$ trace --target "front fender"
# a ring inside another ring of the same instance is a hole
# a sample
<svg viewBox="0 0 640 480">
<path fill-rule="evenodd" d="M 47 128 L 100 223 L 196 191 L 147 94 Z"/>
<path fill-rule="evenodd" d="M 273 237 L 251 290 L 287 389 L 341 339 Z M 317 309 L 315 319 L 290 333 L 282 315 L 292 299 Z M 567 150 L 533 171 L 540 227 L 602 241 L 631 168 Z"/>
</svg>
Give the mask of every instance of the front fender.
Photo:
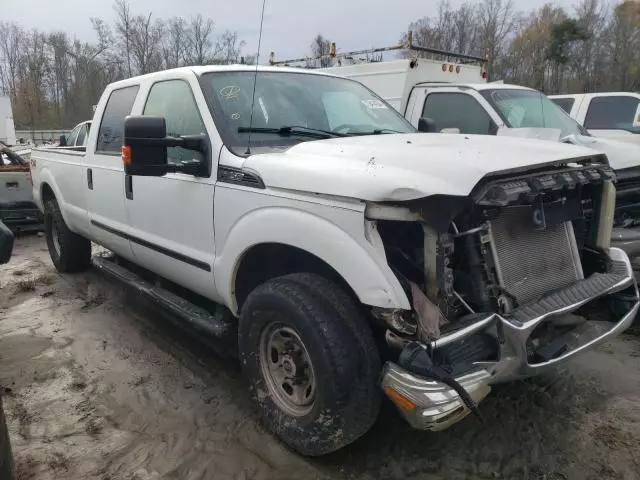
<svg viewBox="0 0 640 480">
<path fill-rule="evenodd" d="M 332 267 L 350 286 L 363 304 L 385 308 L 410 309 L 409 301 L 399 282 L 383 258 L 364 237 L 364 219 L 361 212 L 352 212 L 359 217 L 363 230 L 360 241 L 335 224 L 319 216 L 298 210 L 284 207 L 255 209 L 241 218 L 231 227 L 220 256 L 216 257 L 214 269 L 215 280 L 220 294 L 233 313 L 237 315 L 237 304 L 235 296 L 235 280 L 237 271 L 244 256 L 253 246 L 265 243 L 278 243 L 296 247 L 316 256 Z"/>
</svg>

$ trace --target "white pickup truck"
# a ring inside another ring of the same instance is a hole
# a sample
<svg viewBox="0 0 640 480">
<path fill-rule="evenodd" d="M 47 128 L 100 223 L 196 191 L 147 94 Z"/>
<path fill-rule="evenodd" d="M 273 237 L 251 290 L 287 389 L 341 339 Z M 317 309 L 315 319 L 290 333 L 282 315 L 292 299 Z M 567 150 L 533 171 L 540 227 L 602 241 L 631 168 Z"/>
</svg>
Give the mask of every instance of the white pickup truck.
<svg viewBox="0 0 640 480">
<path fill-rule="evenodd" d="M 630 92 L 600 92 L 596 93 L 555 95 L 548 97 L 564 110 L 581 125 L 585 127 L 590 133 L 596 136 L 611 138 L 640 146 L 640 93 Z"/>
<path fill-rule="evenodd" d="M 180 316 L 187 323 L 235 344 L 254 399 L 269 430 L 304 455 L 323 455 L 354 441 L 369 429 L 377 417 L 383 391 L 414 428 L 433 430 L 445 429 L 475 411 L 493 384 L 531 376 L 551 368 L 627 329 L 639 309 L 638 290 L 627 254 L 609 245 L 615 194 L 615 176 L 605 156 L 588 149 L 559 143 L 475 135 L 419 134 L 397 111 L 356 81 L 297 69 L 206 66 L 174 69 L 120 81 L 107 87 L 95 112 L 85 152 L 40 148 L 31 155 L 34 195 L 45 216 L 47 242 L 53 263 L 62 272 L 78 272 L 90 267 L 92 240 L 117 254 L 118 262 L 94 258 L 94 263 Z"/>
</svg>

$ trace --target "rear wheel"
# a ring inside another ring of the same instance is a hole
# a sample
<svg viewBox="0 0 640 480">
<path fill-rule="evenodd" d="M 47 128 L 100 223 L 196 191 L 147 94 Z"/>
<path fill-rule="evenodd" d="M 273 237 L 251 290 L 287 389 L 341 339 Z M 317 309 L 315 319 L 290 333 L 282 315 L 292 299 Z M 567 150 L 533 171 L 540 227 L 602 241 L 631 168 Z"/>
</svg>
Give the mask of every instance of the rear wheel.
<svg viewBox="0 0 640 480">
<path fill-rule="evenodd" d="M 64 273 L 71 273 L 80 272 L 88 269 L 90 265 L 91 255 L 91 244 L 89 240 L 71 231 L 66 224 L 63 217 L 56 200 L 52 198 L 45 202 L 44 224 L 46 241 L 51 258 L 57 270 Z"/>
<path fill-rule="evenodd" d="M 260 410 L 267 428 L 292 448 L 305 455 L 316 456 L 330 453 L 354 441 L 368 431 L 378 415 L 381 394 L 377 382 L 380 369 L 380 359 L 368 324 L 351 299 L 335 285 L 320 277 L 309 274 L 296 274 L 270 280 L 251 293 L 242 308 L 239 326 L 239 347 L 242 366 L 248 378 L 254 399 Z"/>
</svg>

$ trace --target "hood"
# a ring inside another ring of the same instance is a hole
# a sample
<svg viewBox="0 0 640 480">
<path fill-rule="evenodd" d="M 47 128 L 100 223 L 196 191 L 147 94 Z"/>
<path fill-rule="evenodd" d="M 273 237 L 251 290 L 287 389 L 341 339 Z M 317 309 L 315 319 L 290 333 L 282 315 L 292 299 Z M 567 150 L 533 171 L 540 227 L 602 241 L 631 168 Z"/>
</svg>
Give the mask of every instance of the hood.
<svg viewBox="0 0 640 480">
<path fill-rule="evenodd" d="M 370 201 L 406 201 L 436 194 L 460 196 L 467 196 L 484 176 L 499 173 L 521 172 L 548 164 L 593 156 L 593 150 L 563 143 L 481 135 L 461 135 L 416 133 L 352 137 L 303 142 L 281 153 L 268 153 L 249 156 L 244 163 L 244 168 L 255 171 L 269 187 L 360 199 Z"/>
</svg>

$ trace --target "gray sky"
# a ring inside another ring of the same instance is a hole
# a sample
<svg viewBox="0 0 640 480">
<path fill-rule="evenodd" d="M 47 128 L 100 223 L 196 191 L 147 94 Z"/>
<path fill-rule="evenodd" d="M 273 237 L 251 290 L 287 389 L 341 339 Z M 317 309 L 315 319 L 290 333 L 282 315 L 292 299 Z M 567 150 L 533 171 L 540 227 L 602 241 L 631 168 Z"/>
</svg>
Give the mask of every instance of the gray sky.
<svg viewBox="0 0 640 480">
<path fill-rule="evenodd" d="M 339 51 L 344 51 L 392 45 L 396 43 L 410 22 L 418 18 L 435 14 L 437 0 L 267 0 L 262 45 L 261 64 L 267 59 L 268 52 L 274 50 L 279 59 L 297 57 L 308 54 L 311 41 L 314 35 L 320 33 L 336 42 Z M 26 27 L 32 27 L 47 31 L 62 30 L 82 40 L 95 39 L 89 17 L 99 17 L 111 24 L 115 17 L 111 0 L 3 0 L 1 20 L 16 22 Z M 244 52 L 248 54 L 257 51 L 259 24 L 262 0 L 180 0 L 176 1 L 150 0 L 129 0 L 133 13 L 147 13 L 151 11 L 156 17 L 167 18 L 174 16 L 188 17 L 199 13 L 214 20 L 218 32 L 228 29 L 238 31 L 241 38 L 247 42 Z M 546 0 L 513 0 L 519 10 L 531 10 L 544 4 Z M 555 4 L 571 9 L 577 0 L 553 0 Z M 464 0 L 450 0 L 453 7 L 460 5 Z"/>
</svg>

